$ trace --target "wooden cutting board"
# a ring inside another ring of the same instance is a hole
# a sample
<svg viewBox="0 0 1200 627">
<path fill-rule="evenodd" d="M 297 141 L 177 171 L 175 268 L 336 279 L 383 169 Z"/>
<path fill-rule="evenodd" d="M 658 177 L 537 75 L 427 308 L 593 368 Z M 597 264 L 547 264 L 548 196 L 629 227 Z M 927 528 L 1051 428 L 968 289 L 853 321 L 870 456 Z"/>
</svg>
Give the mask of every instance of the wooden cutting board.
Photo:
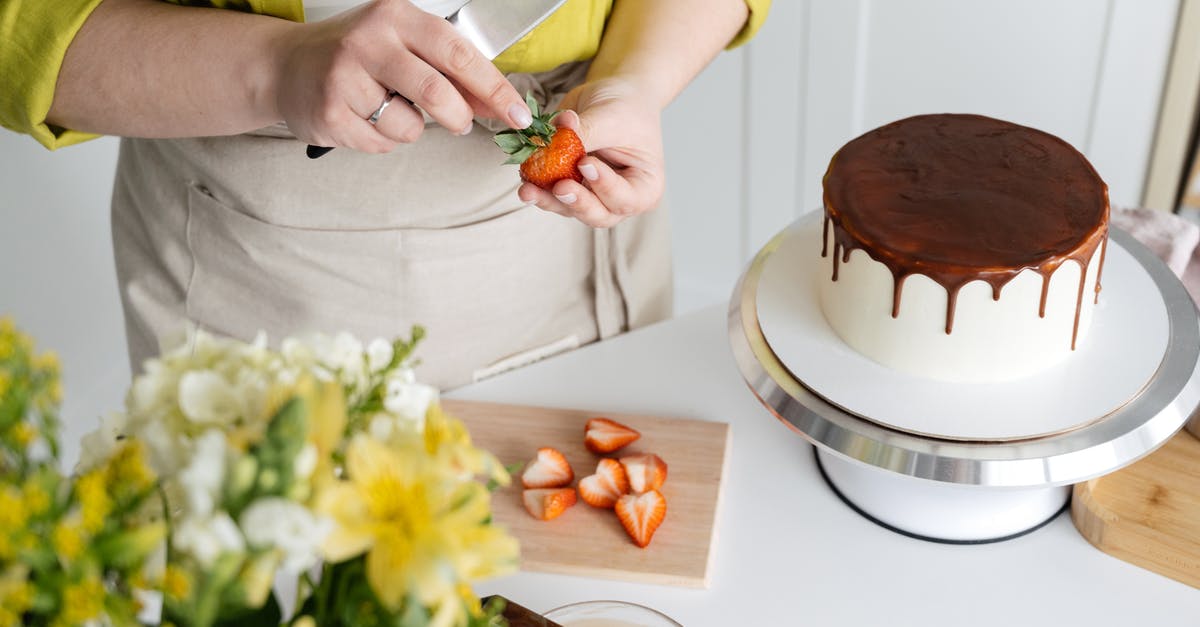
<svg viewBox="0 0 1200 627">
<path fill-rule="evenodd" d="M 661 491 L 668 502 L 666 518 L 648 547 L 641 549 L 632 543 L 612 511 L 593 508 L 581 501 L 558 518 L 550 521 L 535 520 L 523 507 L 519 482 L 493 493 L 493 516 L 520 540 L 523 570 L 615 579 L 638 582 L 704 588 L 709 586 L 716 537 L 715 524 L 729 458 L 730 432 L 729 424 L 688 419 L 497 404 L 445 399 L 443 405 L 468 426 L 475 444 L 492 452 L 506 465 L 530 461 L 540 446 L 553 446 L 564 454 L 578 479 L 594 473 L 599 457 L 584 448 L 584 425 L 590 417 L 605 416 L 639 430 L 642 438 L 616 453 L 654 452 L 668 464 L 668 476 Z"/>
<path fill-rule="evenodd" d="M 1086 539 L 1101 550 L 1121 559 L 1195 587 L 1200 587 L 1200 439 L 1182 430 L 1152 454 L 1117 472 L 1076 485 L 1073 492 L 1072 517 L 1076 526 Z"/>
</svg>

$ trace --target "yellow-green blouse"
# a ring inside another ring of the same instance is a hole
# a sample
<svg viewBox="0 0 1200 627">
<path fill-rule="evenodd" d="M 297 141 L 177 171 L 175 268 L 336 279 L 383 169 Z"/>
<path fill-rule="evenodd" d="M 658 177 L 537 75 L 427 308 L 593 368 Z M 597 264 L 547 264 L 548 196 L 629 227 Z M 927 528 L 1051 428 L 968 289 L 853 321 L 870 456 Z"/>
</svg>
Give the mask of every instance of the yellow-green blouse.
<svg viewBox="0 0 1200 627">
<path fill-rule="evenodd" d="M 67 48 L 90 14 L 102 0 L 4 0 L 0 5 L 0 87 L 0 125 L 18 132 L 31 135 L 46 147 L 53 149 L 91 139 L 93 135 L 46 124 L 45 118 L 52 103 L 57 79 Z M 569 0 L 537 28 L 497 58 L 495 63 L 504 72 L 533 72 L 547 70 L 563 63 L 591 58 L 597 51 L 613 0 Z M 303 0 L 166 0 L 174 3 L 241 10 L 303 22 Z M 765 20 L 770 0 L 746 0 L 751 16 L 729 47 L 735 47 L 751 38 Z"/>
</svg>

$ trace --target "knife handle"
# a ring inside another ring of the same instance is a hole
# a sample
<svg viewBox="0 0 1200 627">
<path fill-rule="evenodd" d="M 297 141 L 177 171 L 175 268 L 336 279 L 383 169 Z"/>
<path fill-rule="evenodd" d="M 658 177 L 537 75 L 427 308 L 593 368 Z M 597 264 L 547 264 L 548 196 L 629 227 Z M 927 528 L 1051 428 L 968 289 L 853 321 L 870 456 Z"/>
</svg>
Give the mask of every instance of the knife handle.
<svg viewBox="0 0 1200 627">
<path fill-rule="evenodd" d="M 409 106 L 415 106 L 412 100 L 405 96 L 395 91 L 389 91 L 386 99 L 368 121 L 374 125 L 379 117 L 389 104 L 393 98 L 398 97 Z M 324 147 L 312 145 L 307 145 L 306 154 L 309 159 L 316 159 L 324 155 L 333 150 L 333 147 Z"/>
<path fill-rule="evenodd" d="M 309 159 L 316 159 L 324 155 L 333 150 L 333 147 L 326 147 L 311 145 L 307 145 L 306 154 Z"/>
</svg>

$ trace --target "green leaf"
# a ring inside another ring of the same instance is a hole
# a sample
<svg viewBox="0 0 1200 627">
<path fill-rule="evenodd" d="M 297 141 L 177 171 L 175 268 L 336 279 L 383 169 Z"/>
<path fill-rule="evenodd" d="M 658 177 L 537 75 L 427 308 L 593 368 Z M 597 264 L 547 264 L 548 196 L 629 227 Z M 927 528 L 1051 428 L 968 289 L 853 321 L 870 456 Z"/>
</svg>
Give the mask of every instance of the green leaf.
<svg viewBox="0 0 1200 627">
<path fill-rule="evenodd" d="M 494 141 L 505 153 L 512 154 L 518 151 L 527 144 L 524 138 L 519 133 L 502 133 L 495 136 Z"/>
<path fill-rule="evenodd" d="M 536 119 L 539 115 L 539 106 L 531 91 L 526 93 L 526 103 L 528 106 L 534 119 Z"/>
<path fill-rule="evenodd" d="M 282 621 L 282 610 L 273 591 L 261 608 L 243 611 L 220 617 L 214 622 L 214 627 L 259 627 L 269 625 L 279 625 Z"/>
<path fill-rule="evenodd" d="M 521 150 L 511 155 L 503 164 L 519 164 L 524 162 L 535 150 L 535 148 L 531 146 L 527 146 Z"/>
<path fill-rule="evenodd" d="M 166 524 L 162 521 L 100 536 L 93 541 L 94 552 L 102 559 L 104 564 L 123 570 L 131 569 L 141 564 L 148 555 L 157 548 L 165 538 Z"/>
</svg>

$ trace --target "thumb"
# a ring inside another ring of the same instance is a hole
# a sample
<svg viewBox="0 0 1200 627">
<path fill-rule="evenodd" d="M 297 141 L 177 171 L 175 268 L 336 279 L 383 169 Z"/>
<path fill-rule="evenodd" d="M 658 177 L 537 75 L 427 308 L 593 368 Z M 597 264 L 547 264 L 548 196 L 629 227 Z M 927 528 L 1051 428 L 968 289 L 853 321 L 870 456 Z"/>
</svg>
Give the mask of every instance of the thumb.
<svg viewBox="0 0 1200 627">
<path fill-rule="evenodd" d="M 584 146 L 590 150 L 590 146 L 589 137 L 590 133 L 588 124 L 584 121 L 578 113 L 573 110 L 565 110 L 554 119 L 554 125 L 559 128 L 566 128 L 575 132 L 579 137 Z"/>
</svg>

